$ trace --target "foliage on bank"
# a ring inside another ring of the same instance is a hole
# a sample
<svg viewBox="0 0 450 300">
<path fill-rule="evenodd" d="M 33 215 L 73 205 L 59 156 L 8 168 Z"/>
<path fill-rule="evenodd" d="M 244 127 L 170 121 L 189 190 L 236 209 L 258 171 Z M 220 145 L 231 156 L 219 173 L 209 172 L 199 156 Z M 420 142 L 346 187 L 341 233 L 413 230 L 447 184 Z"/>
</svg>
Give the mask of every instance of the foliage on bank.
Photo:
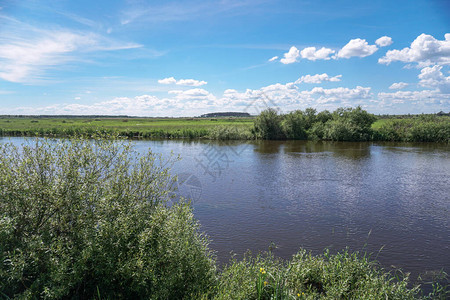
<svg viewBox="0 0 450 300">
<path fill-rule="evenodd" d="M 200 139 L 223 140 L 251 140 L 256 139 L 279 140 L 319 140 L 342 141 L 389 141 L 412 142 L 435 142 L 450 143 L 450 117 L 445 115 L 392 116 L 388 118 L 376 117 L 359 107 L 354 108 L 339 108 L 333 112 L 325 111 L 318 112 L 312 108 L 298 110 L 285 114 L 280 114 L 274 109 L 267 109 L 254 118 L 127 118 L 97 118 L 93 119 L 85 118 L 42 118 L 36 119 L 24 117 L 8 118 L 0 118 L 0 136 L 72 137 L 81 135 L 94 136 L 100 133 L 105 134 L 113 134 L 130 139 Z"/>
<path fill-rule="evenodd" d="M 168 171 L 173 160 L 165 160 L 151 153 L 136 153 L 129 142 L 109 138 L 103 139 L 35 140 L 19 148 L 9 144 L 0 144 L 0 299 L 20 298 L 75 299 L 387 299 L 418 299 L 422 298 L 445 299 L 449 289 L 436 284 L 430 296 L 422 297 L 418 287 L 408 288 L 408 276 L 399 278 L 385 272 L 364 255 L 345 251 L 332 255 L 327 250 L 322 256 L 314 256 L 302 249 L 286 263 L 270 254 L 255 256 L 248 255 L 241 261 L 233 259 L 221 272 L 217 270 L 213 253 L 208 244 L 208 239 L 200 231 L 189 204 L 185 202 L 170 204 L 174 179 Z"/>
<path fill-rule="evenodd" d="M 408 288 L 408 276 L 404 275 L 395 277 L 379 268 L 375 261 L 370 260 L 367 256 L 360 253 L 350 253 L 347 249 L 332 255 L 327 249 L 322 255 L 315 256 L 305 250 L 301 250 L 288 261 L 279 260 L 269 252 L 254 256 L 248 255 L 239 261 L 233 260 L 226 266 L 221 275 L 215 299 L 225 300 L 230 299 L 375 299 L 427 299 L 435 296 L 445 299 L 445 293 L 431 293 L 425 296 L 420 296 L 419 286 Z"/>
<path fill-rule="evenodd" d="M 165 162 L 151 153 L 142 155 L 134 152 L 129 143 L 105 139 L 85 140 L 62 141 L 40 140 L 19 149 L 10 144 L 0 144 L 0 297 L 45 298 L 57 299 L 66 298 L 78 298 L 87 299 L 95 297 L 137 299 L 141 298 L 174 299 L 204 293 L 215 281 L 216 272 L 213 257 L 206 238 L 197 231 L 199 227 L 188 204 L 166 205 L 170 197 L 170 183 L 174 181 L 168 172 L 169 162 Z"/>
<path fill-rule="evenodd" d="M 385 119 L 380 122 L 381 126 L 373 127 L 378 118 L 359 107 L 353 108 L 339 108 L 332 112 L 326 110 L 318 113 L 315 109 L 297 110 L 284 115 L 280 114 L 274 109 L 268 109 L 264 111 L 255 119 L 253 133 L 257 139 L 267 139 L 271 140 L 278 139 L 311 140 L 350 141 L 389 141 L 412 142 L 435 142 L 450 143 L 450 117 L 446 116 L 429 115 L 417 116 L 406 119 Z"/>
<path fill-rule="evenodd" d="M 316 140 L 349 141 L 367 141 L 372 139 L 373 133 L 371 126 L 376 120 L 375 116 L 362 109 L 360 106 L 356 108 L 340 108 L 331 113 L 325 110 L 319 113 L 314 109 L 308 107 L 305 111 L 297 110 L 284 115 L 279 115 L 275 109 L 268 109 L 264 111 L 255 119 L 254 132 L 255 136 L 260 139 L 294 139 L 305 140 L 309 139 Z"/>
<path fill-rule="evenodd" d="M 386 120 L 375 133 L 375 139 L 385 141 L 419 142 L 435 142 L 450 143 L 450 117 L 446 116 L 433 116 L 430 115 L 426 116 L 422 116 L 406 119 L 396 119 Z"/>
</svg>

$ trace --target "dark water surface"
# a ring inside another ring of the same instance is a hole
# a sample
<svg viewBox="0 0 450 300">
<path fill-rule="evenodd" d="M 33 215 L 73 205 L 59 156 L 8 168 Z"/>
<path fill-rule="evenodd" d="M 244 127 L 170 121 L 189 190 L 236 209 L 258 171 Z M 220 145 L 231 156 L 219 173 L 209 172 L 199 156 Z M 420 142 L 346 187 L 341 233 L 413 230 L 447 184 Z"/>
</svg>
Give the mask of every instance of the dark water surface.
<svg viewBox="0 0 450 300">
<path fill-rule="evenodd" d="M 271 243 L 278 245 L 274 253 L 287 259 L 301 247 L 320 254 L 325 247 L 335 251 L 348 247 L 353 251 L 367 251 L 377 258 L 384 267 L 396 266 L 411 274 L 414 279 L 420 274 L 441 270 L 450 273 L 450 146 L 439 144 L 367 143 L 342 143 L 298 141 L 266 141 L 246 143 L 237 142 L 137 141 L 136 145 L 140 152 L 149 148 L 168 157 L 171 151 L 182 156 L 182 160 L 175 164 L 172 172 L 180 177 L 179 194 L 192 198 L 195 215 L 212 241 L 211 246 L 217 253 L 218 262 L 224 263 L 229 260 L 231 250 L 240 257 L 248 248 L 254 252 L 268 249 Z M 12 138 L 13 143 L 22 143 L 22 138 Z"/>
</svg>

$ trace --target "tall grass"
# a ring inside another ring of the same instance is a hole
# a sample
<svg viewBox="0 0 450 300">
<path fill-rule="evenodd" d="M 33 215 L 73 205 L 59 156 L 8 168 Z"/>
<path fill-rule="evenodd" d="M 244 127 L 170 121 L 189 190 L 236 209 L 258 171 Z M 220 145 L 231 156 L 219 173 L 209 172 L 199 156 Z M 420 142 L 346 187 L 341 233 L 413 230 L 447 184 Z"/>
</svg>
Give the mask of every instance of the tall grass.
<svg viewBox="0 0 450 300">
<path fill-rule="evenodd" d="M 429 117 L 424 117 L 405 119 L 391 120 L 387 120 L 375 131 L 374 140 L 391 141 L 416 142 L 435 142 L 450 143 L 450 117 L 427 116 Z"/>
<path fill-rule="evenodd" d="M 445 299 L 448 295 L 448 288 L 435 288 L 431 294 L 425 296 L 421 295 L 419 286 L 408 287 L 408 276 L 394 275 L 383 270 L 376 262 L 369 259 L 367 255 L 358 252 L 350 253 L 347 249 L 332 255 L 327 249 L 322 255 L 315 256 L 305 250 L 301 250 L 288 261 L 282 261 L 269 252 L 255 256 L 248 254 L 241 261 L 233 260 L 225 268 L 221 274 L 216 294 L 214 299 L 343 299 L 427 299 L 431 297 L 438 299 Z"/>
<path fill-rule="evenodd" d="M 450 117 L 430 115 L 416 116 L 400 119 L 378 119 L 359 107 L 356 108 L 340 108 L 332 112 L 325 111 L 319 112 L 311 108 L 291 112 L 283 115 L 274 110 L 263 111 L 260 115 L 255 118 L 208 119 L 198 118 L 159 118 L 128 118 L 124 119 L 110 118 L 85 119 L 81 118 L 40 118 L 36 120 L 25 117 L 19 118 L 0 118 L 0 136 L 29 136 L 52 137 L 68 137 L 80 135 L 88 135 L 93 136 L 99 133 L 113 133 L 131 139 L 202 139 L 225 140 L 278 139 L 322 140 L 341 141 L 393 141 L 416 142 L 435 142 L 450 143 Z"/>
</svg>

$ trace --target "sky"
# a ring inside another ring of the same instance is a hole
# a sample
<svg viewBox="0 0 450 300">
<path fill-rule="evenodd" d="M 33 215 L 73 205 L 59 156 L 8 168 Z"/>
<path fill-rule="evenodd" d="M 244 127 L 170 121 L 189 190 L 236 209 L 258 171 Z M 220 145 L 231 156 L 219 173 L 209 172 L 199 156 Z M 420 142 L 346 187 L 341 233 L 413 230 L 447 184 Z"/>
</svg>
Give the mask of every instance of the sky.
<svg viewBox="0 0 450 300">
<path fill-rule="evenodd" d="M 198 116 L 205 113 L 231 111 L 257 113 L 269 105 L 284 113 L 310 107 L 319 111 L 360 106 L 373 114 L 414 114 L 450 111 L 450 1 L 440 0 L 303 1 L 241 0 L 182 1 L 108 0 L 0 0 L 0 115 L 121 115 L 159 117 Z"/>
</svg>

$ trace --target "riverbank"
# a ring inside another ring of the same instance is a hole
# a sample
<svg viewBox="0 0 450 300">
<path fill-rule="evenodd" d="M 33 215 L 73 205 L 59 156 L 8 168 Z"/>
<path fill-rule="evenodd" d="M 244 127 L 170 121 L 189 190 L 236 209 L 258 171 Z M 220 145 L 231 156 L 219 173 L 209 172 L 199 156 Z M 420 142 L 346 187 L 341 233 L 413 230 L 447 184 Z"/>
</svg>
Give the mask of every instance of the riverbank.
<svg viewBox="0 0 450 300">
<path fill-rule="evenodd" d="M 279 139 L 350 141 L 387 141 L 410 142 L 433 142 L 450 143 L 450 117 L 433 115 L 383 116 L 377 117 L 357 108 L 355 109 L 339 109 L 332 113 L 326 111 L 318 113 L 312 109 L 297 111 L 281 116 L 277 112 L 268 110 L 256 117 L 184 118 L 150 118 L 120 117 L 74 117 L 66 116 L 62 117 L 40 116 L 0 116 L 0 136 L 30 136 L 67 137 L 84 135 L 93 136 L 102 133 L 113 134 L 132 139 L 195 139 L 228 140 Z"/>
</svg>

